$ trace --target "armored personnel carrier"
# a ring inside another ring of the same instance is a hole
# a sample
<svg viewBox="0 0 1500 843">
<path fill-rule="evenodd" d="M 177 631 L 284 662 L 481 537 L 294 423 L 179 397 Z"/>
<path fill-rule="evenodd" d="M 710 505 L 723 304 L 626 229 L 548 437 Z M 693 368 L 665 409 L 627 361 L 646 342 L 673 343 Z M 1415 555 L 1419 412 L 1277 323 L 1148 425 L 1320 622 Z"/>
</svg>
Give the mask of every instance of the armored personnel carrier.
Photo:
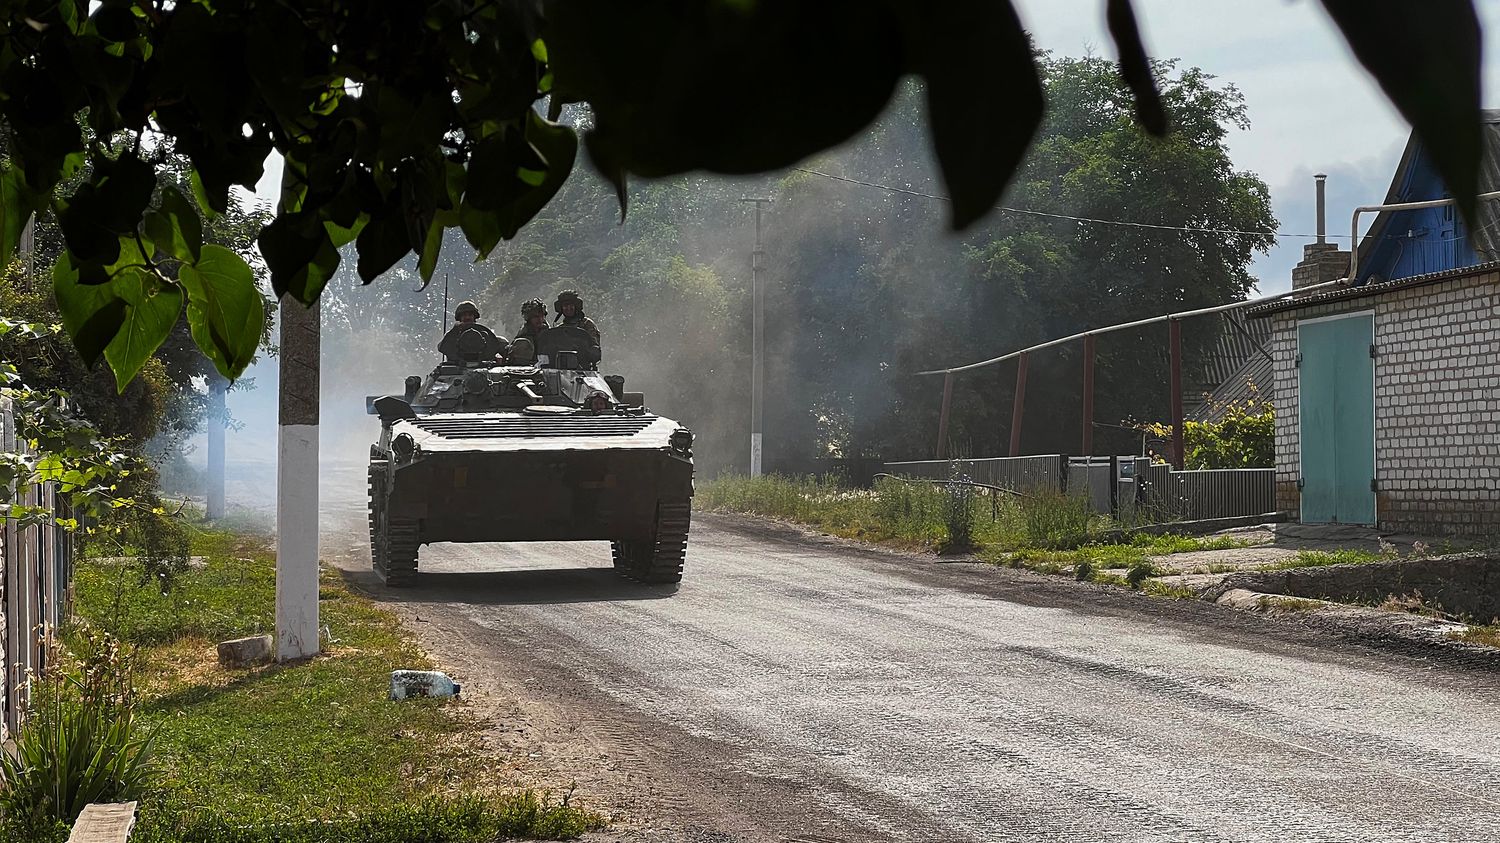
<svg viewBox="0 0 1500 843">
<path fill-rule="evenodd" d="M 686 427 L 648 411 L 641 394 L 624 392 L 624 377 L 596 372 L 598 346 L 585 330 L 566 326 L 547 330 L 536 339 L 533 365 L 496 365 L 501 342 L 482 325 L 459 325 L 444 340 L 447 359 L 426 377 L 407 377 L 404 394 L 367 398 L 367 411 L 381 418 L 381 438 L 372 446 L 369 468 L 369 517 L 373 567 L 389 586 L 406 585 L 417 576 L 419 547 L 433 542 L 611 541 L 614 567 L 622 576 L 648 583 L 673 583 L 681 580 L 693 490 L 692 434 Z"/>
</svg>

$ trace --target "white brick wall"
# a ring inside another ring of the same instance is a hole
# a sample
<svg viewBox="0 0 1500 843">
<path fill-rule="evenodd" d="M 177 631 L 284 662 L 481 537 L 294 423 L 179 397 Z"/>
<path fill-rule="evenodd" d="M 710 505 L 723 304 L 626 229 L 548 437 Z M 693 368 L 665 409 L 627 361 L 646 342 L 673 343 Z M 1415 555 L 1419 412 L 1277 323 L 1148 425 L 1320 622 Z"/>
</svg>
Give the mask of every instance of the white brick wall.
<svg viewBox="0 0 1500 843">
<path fill-rule="evenodd" d="M 1477 535 L 1500 534 L 1500 310 L 1500 274 L 1488 273 L 1273 315 L 1272 355 L 1275 361 L 1276 461 L 1277 506 L 1296 515 L 1299 511 L 1298 370 L 1295 364 L 1297 320 L 1374 309 L 1377 353 L 1375 403 L 1377 498 L 1377 515 L 1381 528 L 1405 532 Z"/>
</svg>

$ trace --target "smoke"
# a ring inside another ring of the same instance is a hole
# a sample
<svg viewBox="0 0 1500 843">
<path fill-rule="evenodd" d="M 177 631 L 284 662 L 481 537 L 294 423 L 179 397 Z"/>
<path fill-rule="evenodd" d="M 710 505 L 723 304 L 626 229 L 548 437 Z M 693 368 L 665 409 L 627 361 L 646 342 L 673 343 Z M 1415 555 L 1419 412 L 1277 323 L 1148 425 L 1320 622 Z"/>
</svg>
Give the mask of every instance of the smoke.
<svg viewBox="0 0 1500 843">
<path fill-rule="evenodd" d="M 765 466 L 788 474 L 816 471 L 828 457 L 920 458 L 931 454 L 943 379 L 915 377 L 913 372 L 978 360 L 1090 327 L 1229 298 L 1248 289 L 1253 240 L 1198 238 L 997 214 L 962 236 L 951 235 L 916 86 L 906 85 L 880 122 L 854 142 L 806 163 L 805 168 L 746 180 L 694 175 L 634 184 L 623 223 L 610 186 L 582 166 L 539 217 L 482 263 L 456 230 L 449 232 L 433 283 L 423 288 L 411 257 L 368 287 L 357 283 L 352 251 L 323 297 L 322 502 L 325 517 L 362 521 L 368 451 L 379 425 L 364 413 L 365 396 L 398 392 L 406 375 L 430 372 L 451 307 L 465 298 L 478 301 L 484 323 L 508 338 L 521 326 L 520 303 L 535 296 L 550 304 L 565 287 L 579 290 L 602 333 L 604 371 L 621 374 L 654 411 L 694 428 L 700 478 L 749 467 L 751 358 L 751 254 L 755 237 L 752 195 L 774 200 L 763 212 L 765 304 Z M 1144 195 L 1181 217 L 1210 211 L 1181 209 L 1198 198 L 1146 183 L 1116 197 L 1072 178 L 1116 179 L 1107 154 L 1082 168 L 1068 156 L 1088 152 L 1095 125 L 1132 126 L 1126 99 L 1095 102 L 1066 91 L 1053 102 L 1056 133 L 1075 132 L 1060 147 L 1043 140 L 1007 200 L 1062 214 L 1126 218 L 1152 211 L 1139 205 Z M 267 514 L 275 511 L 276 359 L 267 357 L 250 370 L 258 388 L 230 394 L 230 408 L 244 426 L 229 438 L 230 504 Z M 1166 405 L 1164 339 L 1143 335 L 1100 340 L 1096 419 L 1159 418 Z M 1024 447 L 1033 452 L 1068 452 L 1079 441 L 1077 349 L 1058 349 L 1030 360 Z M 953 434 L 975 457 L 1006 453 L 1015 367 L 1004 366 L 964 376 L 954 394 Z M 1134 147 L 1110 155 L 1167 156 L 1135 168 L 1168 174 L 1188 165 L 1170 157 L 1179 146 L 1199 161 L 1210 140 Z M 1090 59 L 1071 66 L 1076 89 L 1112 94 L 1118 79 L 1111 63 Z M 1202 216 L 1196 223 L 1235 229 L 1268 228 L 1266 219 Z M 1254 207 L 1255 203 L 1208 197 L 1203 207 Z M 1133 432 L 1115 436 L 1123 452 L 1135 447 Z M 1190 326 L 1190 345 L 1214 331 Z M 886 191 L 828 175 L 897 188 Z M 1095 439 L 1115 448 L 1102 428 Z"/>
</svg>

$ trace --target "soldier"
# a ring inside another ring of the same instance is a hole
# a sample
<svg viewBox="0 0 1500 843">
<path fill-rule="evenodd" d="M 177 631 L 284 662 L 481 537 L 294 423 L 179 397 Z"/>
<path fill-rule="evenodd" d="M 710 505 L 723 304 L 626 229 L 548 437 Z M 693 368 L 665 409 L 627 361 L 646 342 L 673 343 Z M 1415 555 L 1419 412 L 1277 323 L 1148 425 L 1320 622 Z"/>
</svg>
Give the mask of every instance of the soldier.
<svg viewBox="0 0 1500 843">
<path fill-rule="evenodd" d="M 600 332 L 594 321 L 585 315 L 583 309 L 583 302 L 578 292 L 574 290 L 563 290 L 558 296 L 554 306 L 556 313 L 553 321 L 562 320 L 562 326 L 572 326 L 580 328 L 587 332 L 593 339 L 593 359 L 588 363 L 595 364 L 602 359 L 600 339 Z"/>
<path fill-rule="evenodd" d="M 488 355 L 497 360 L 502 360 L 509 348 L 509 344 L 504 338 L 493 334 L 491 330 L 479 323 L 480 311 L 474 302 L 465 300 L 456 306 L 454 312 L 455 324 L 446 334 L 440 344 L 438 349 L 450 363 L 462 363 L 466 355 L 458 349 L 458 338 L 465 328 L 476 327 L 488 337 Z"/>
<path fill-rule="evenodd" d="M 521 305 L 521 314 L 524 320 L 522 328 L 515 335 L 515 339 L 528 338 L 534 343 L 539 335 L 548 329 L 546 319 L 547 309 L 544 301 L 539 298 L 533 298 L 528 300 Z"/>
</svg>

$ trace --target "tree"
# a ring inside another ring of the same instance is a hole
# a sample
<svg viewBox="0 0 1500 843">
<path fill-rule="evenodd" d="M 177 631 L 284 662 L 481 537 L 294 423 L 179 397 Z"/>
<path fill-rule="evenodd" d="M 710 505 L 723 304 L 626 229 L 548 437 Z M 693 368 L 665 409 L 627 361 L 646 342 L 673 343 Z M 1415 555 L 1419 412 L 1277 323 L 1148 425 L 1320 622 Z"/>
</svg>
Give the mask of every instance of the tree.
<svg viewBox="0 0 1500 843">
<path fill-rule="evenodd" d="M 68 246 L 53 275 L 65 327 L 90 365 L 102 354 L 127 381 L 186 311 L 193 338 L 226 377 L 236 377 L 252 357 L 264 324 L 249 265 L 232 251 L 203 243 L 187 195 L 170 190 L 153 200 L 154 177 L 174 151 L 192 161 L 192 194 L 204 211 L 226 212 L 232 184 L 254 187 L 273 148 L 286 160 L 282 203 L 257 238 L 276 292 L 313 302 L 341 261 L 340 246 L 356 244 L 359 275 L 368 283 L 414 251 L 423 280 L 431 279 L 447 229 L 458 229 L 481 257 L 515 234 L 552 199 L 572 171 L 576 133 L 535 110 L 544 98 L 554 119 L 565 102 L 589 102 L 596 119 L 587 135 L 588 154 L 624 200 L 627 174 L 655 177 L 702 169 L 723 173 L 763 172 L 786 166 L 856 135 L 878 115 L 905 73 L 922 78 L 933 144 L 959 229 L 979 221 L 998 200 L 1042 119 L 1043 97 L 1029 42 L 1008 2 L 993 0 L 948 3 L 764 0 L 439 0 L 390 6 L 377 15 L 339 0 L 107 0 L 5 1 L 0 22 L 0 103 L 7 159 L 0 173 L 0 266 L 8 261 L 30 214 L 52 210 Z M 1479 159 L 1479 35 L 1471 2 L 1446 2 L 1413 17 L 1401 0 L 1322 0 L 1360 59 L 1417 129 L 1466 213 L 1472 211 Z M 1128 0 L 1105 0 L 1109 19 L 1141 122 L 1158 135 L 1176 118 L 1157 95 Z M 76 189 L 56 190 L 88 164 L 89 174 Z M 166 258 L 182 262 L 178 277 L 162 270 Z"/>
<path fill-rule="evenodd" d="M 968 237 L 970 273 L 959 297 L 967 305 L 956 312 L 948 328 L 968 353 L 929 344 L 910 349 L 910 366 L 928 370 L 995 355 L 1095 327 L 1244 298 L 1254 285 L 1248 269 L 1255 251 L 1271 247 L 1274 226 L 1268 189 L 1256 175 L 1235 171 L 1223 138 L 1231 127 L 1248 128 L 1242 97 L 1232 86 L 1219 86 L 1199 69 L 1176 71 L 1170 62 L 1153 68 L 1178 129 L 1165 140 L 1148 139 L 1132 125 L 1130 100 L 1103 59 L 1048 59 L 1042 61 L 1051 110 L 1029 158 L 1019 173 L 1009 201 L 1026 209 L 1065 216 L 1001 214 Z M 1097 345 L 1095 418 L 1108 423 L 1166 415 L 1165 328 L 1156 327 L 1106 337 Z M 1023 446 L 1032 453 L 1073 452 L 1080 440 L 1079 347 L 1067 347 L 1030 356 Z M 983 444 L 985 453 L 1003 453 L 1008 448 L 1015 363 L 961 378 L 963 396 L 973 395 L 976 382 L 984 398 L 953 413 L 955 437 Z M 1217 322 L 1201 319 L 1184 324 L 1185 352 L 1190 356 L 1216 336 Z M 924 395 L 933 384 L 908 384 L 913 404 L 922 408 L 924 433 L 936 429 L 936 404 Z M 1065 217 L 1131 221 L 1204 231 L 1174 231 L 1079 222 Z"/>
</svg>

